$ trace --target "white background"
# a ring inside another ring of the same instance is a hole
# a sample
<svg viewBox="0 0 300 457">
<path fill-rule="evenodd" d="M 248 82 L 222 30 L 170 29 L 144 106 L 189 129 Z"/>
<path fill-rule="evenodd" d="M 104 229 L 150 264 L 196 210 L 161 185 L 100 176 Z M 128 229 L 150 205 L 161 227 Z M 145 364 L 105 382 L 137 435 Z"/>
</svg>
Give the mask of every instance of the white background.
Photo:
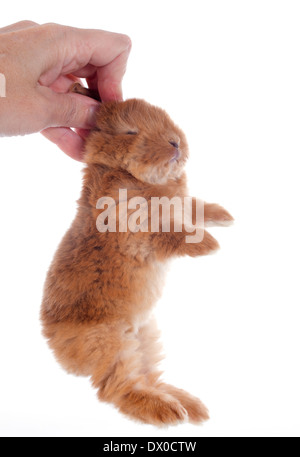
<svg viewBox="0 0 300 457">
<path fill-rule="evenodd" d="M 39 135 L 22 138 L 0 138 L 1 161 L 0 174 L 0 279 L 0 341 L 1 361 L 0 390 L 0 435 L 5 436 L 201 436 L 299 436 L 300 382 L 299 355 L 300 340 L 299 331 L 299 243 L 300 63 L 300 5 L 298 1 L 282 0 L 222 0 L 96 1 L 80 4 L 68 1 L 28 2 L 7 1 L 1 13 L 0 27 L 25 19 L 121 32 L 132 36 L 133 46 L 124 85 L 124 98 L 139 97 L 165 108 L 186 133 L 189 140 L 191 155 L 188 170 L 191 193 L 206 200 L 222 204 L 234 215 L 236 222 L 233 228 L 212 230 L 223 248 L 217 255 L 206 258 L 177 260 L 173 263 L 163 297 L 157 308 L 167 358 L 165 363 L 166 379 L 200 397 L 210 409 L 211 420 L 201 427 L 184 424 L 173 428 L 161 429 L 132 422 L 108 405 L 99 403 L 88 379 L 69 376 L 58 366 L 40 333 L 39 309 L 45 275 L 57 245 L 73 218 L 81 186 L 81 164 L 74 162 Z"/>
</svg>

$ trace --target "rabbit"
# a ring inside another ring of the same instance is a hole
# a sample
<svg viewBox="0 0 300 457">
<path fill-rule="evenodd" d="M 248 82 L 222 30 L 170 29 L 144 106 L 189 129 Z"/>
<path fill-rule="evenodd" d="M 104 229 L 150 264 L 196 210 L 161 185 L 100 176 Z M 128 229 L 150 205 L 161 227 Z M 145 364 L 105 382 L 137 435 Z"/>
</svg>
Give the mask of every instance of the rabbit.
<svg viewBox="0 0 300 457">
<path fill-rule="evenodd" d="M 84 154 L 85 163 L 82 194 L 78 202 L 77 216 L 60 244 L 48 273 L 45 285 L 41 313 L 43 333 L 57 360 L 67 372 L 90 377 L 93 387 L 97 389 L 98 400 L 111 403 L 131 419 L 158 426 L 178 424 L 187 420 L 198 425 L 209 418 L 208 411 L 201 401 L 185 391 L 163 382 L 158 365 L 162 358 L 158 331 L 152 312 L 154 304 L 161 296 L 167 262 L 174 257 L 187 255 L 193 257 L 210 254 L 219 249 L 218 242 L 205 230 L 201 242 L 187 243 L 185 239 L 187 232 L 184 227 L 178 232 L 171 228 L 169 232 L 123 231 L 98 231 L 97 218 L 103 213 L 96 206 L 101 197 L 111 197 L 119 207 L 119 189 L 126 189 L 129 199 L 141 195 L 147 202 L 153 197 L 188 197 L 187 182 L 184 168 L 189 155 L 187 141 L 183 132 L 173 122 L 164 110 L 139 99 L 130 99 L 122 102 L 107 102 L 100 105 L 96 117 L 96 126 L 86 139 Z M 204 203 L 204 221 L 206 225 L 229 225 L 233 220 L 232 216 L 219 205 Z"/>
</svg>

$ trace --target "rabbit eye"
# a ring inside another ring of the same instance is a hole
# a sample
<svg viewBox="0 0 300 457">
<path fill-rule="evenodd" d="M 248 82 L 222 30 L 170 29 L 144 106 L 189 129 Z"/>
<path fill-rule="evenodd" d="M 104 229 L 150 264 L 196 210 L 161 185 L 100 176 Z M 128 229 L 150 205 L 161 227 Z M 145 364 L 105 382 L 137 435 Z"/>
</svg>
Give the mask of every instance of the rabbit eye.
<svg viewBox="0 0 300 457">
<path fill-rule="evenodd" d="M 127 131 L 126 134 L 129 135 L 137 135 L 137 132 L 135 131 Z"/>
</svg>

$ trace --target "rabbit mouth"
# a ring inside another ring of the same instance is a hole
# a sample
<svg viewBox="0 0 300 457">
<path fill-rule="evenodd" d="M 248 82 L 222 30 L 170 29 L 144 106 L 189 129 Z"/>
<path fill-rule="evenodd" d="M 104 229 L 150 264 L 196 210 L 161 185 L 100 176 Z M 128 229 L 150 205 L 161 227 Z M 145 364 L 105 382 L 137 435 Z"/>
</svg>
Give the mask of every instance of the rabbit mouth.
<svg viewBox="0 0 300 457">
<path fill-rule="evenodd" d="M 177 162 L 178 164 L 181 157 L 181 153 L 179 149 L 177 149 L 174 154 L 173 156 L 169 162 L 171 164 L 175 163 Z"/>
</svg>

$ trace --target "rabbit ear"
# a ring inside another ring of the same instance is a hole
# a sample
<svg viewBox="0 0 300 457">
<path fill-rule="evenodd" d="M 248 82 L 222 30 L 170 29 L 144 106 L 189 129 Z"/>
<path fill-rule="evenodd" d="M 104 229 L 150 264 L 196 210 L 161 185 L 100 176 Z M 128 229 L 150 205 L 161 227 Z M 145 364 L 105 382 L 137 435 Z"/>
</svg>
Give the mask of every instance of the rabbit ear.
<svg viewBox="0 0 300 457">
<path fill-rule="evenodd" d="M 75 83 L 70 87 L 69 92 L 80 94 L 94 99 L 101 102 L 101 99 L 99 94 L 98 91 L 87 88 L 86 88 L 79 83 Z"/>
</svg>

